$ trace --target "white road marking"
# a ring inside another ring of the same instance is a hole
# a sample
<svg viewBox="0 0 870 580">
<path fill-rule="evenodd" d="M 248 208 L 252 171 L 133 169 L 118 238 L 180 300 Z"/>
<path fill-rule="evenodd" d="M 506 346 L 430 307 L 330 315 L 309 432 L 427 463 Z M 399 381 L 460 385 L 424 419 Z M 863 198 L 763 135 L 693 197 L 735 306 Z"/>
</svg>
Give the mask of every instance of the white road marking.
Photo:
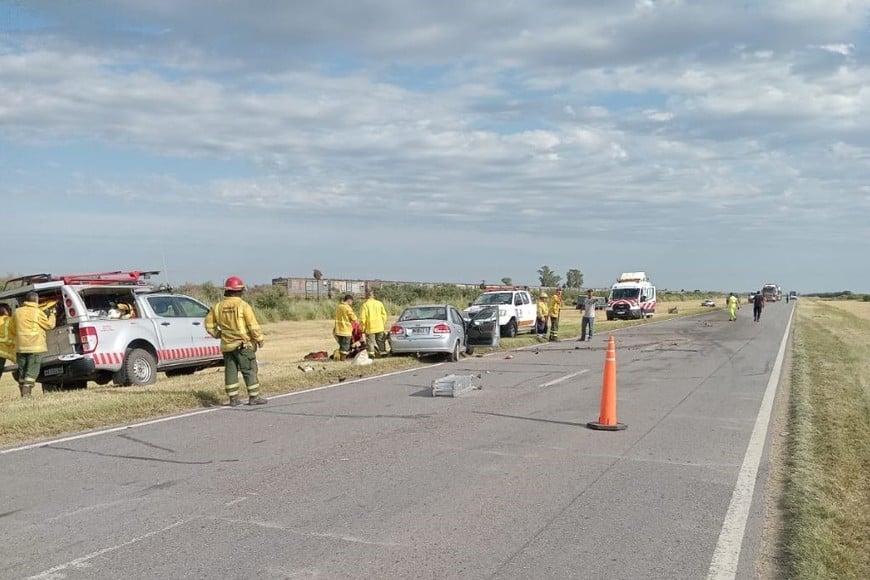
<svg viewBox="0 0 870 580">
<path fill-rule="evenodd" d="M 63 518 L 76 516 L 85 513 L 96 510 L 100 510 L 118 505 L 128 505 L 133 502 L 143 501 L 146 498 L 124 498 L 124 499 L 108 502 L 95 504 L 81 508 L 52 517 L 45 520 L 47 522 L 52 522 Z"/>
<path fill-rule="evenodd" d="M 162 423 L 227 409 L 230 407 L 214 407 L 204 409 L 118 427 L 104 429 L 51 440 L 28 444 L 6 449 L 0 449 L 0 455 L 53 445 L 97 436 Z M 382 378 L 419 370 L 419 368 L 412 368 L 384 374 L 374 375 L 353 380 L 340 382 L 314 388 L 266 397 L 268 400 L 300 395 L 313 392 L 367 381 L 378 378 Z M 445 363 L 435 363 L 425 368 L 432 368 L 439 366 Z"/>
<path fill-rule="evenodd" d="M 570 379 L 583 374 L 587 373 L 591 369 L 582 369 L 580 371 L 566 375 L 557 379 L 538 385 L 538 388 L 544 388 L 556 385 Z"/>
<path fill-rule="evenodd" d="M 758 470 L 763 453 L 774 401 L 781 374 L 787 344 L 794 314 L 792 310 L 760 408 L 750 439 L 712 559 L 707 576 L 707 580 L 732 580 L 736 578 L 739 560 L 747 522 L 753 498 Z"/>
<path fill-rule="evenodd" d="M 242 502 L 247 500 L 249 498 L 247 497 L 243 497 L 224 503 L 225 507 L 228 507 Z"/>
<path fill-rule="evenodd" d="M 257 520 L 247 520 L 213 517 L 214 520 L 230 523 L 255 526 L 264 528 L 284 531 L 301 536 L 338 540 L 346 542 L 388 547 L 402 547 L 403 544 L 392 542 L 380 542 L 343 534 L 329 533 L 306 532 L 277 522 Z"/>
<path fill-rule="evenodd" d="M 191 520 L 181 520 L 161 529 L 156 530 L 114 546 L 104 548 L 68 562 L 49 569 L 28 578 L 28 580 L 59 580 L 67 576 L 61 572 L 69 568 L 81 569 L 91 567 L 90 560 L 105 554 L 136 543 L 179 526 Z"/>
</svg>

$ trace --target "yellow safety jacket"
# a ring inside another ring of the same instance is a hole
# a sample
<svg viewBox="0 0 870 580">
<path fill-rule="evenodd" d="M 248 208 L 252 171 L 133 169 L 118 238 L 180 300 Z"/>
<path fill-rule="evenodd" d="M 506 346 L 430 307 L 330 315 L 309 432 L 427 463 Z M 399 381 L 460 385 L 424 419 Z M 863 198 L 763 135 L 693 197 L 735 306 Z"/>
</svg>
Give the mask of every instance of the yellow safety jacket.
<svg viewBox="0 0 870 580">
<path fill-rule="evenodd" d="M 549 314 L 549 307 L 546 300 L 539 300 L 537 304 L 537 318 L 546 318 Z"/>
<path fill-rule="evenodd" d="M 382 302 L 374 298 L 369 298 L 362 305 L 359 318 L 363 334 L 377 334 L 386 331 L 387 313 L 385 307 Z"/>
<path fill-rule="evenodd" d="M 253 348 L 254 344 L 262 347 L 264 336 L 257 321 L 252 307 L 238 296 L 224 298 L 210 310 L 205 319 L 205 327 L 209 335 L 221 339 L 221 352 L 232 352 L 242 347 Z"/>
<path fill-rule="evenodd" d="M 352 337 L 353 329 L 352 323 L 358 320 L 351 306 L 342 301 L 337 307 L 335 313 L 335 324 L 333 333 L 335 336 Z"/>
<path fill-rule="evenodd" d="M 559 317 L 562 306 L 562 298 L 557 295 L 553 295 L 550 301 L 549 310 L 549 316 L 554 317 Z"/>
<path fill-rule="evenodd" d="M 0 358 L 4 358 L 14 362 L 16 358 L 15 341 L 13 336 L 11 336 L 11 317 L 3 314 L 0 318 Z"/>
<path fill-rule="evenodd" d="M 17 353 L 37 353 L 48 352 L 45 331 L 53 329 L 56 323 L 55 314 L 46 315 L 36 302 L 25 301 L 20 307 L 15 310 L 12 316 L 9 332 L 14 342 Z"/>
</svg>

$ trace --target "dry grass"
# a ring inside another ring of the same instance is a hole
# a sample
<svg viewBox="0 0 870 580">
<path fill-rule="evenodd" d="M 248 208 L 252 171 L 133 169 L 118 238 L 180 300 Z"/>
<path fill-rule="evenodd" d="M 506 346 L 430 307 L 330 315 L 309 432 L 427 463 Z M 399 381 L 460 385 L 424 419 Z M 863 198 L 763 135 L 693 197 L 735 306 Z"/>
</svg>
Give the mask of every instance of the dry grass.
<svg viewBox="0 0 870 580">
<path fill-rule="evenodd" d="M 791 436 L 786 494 L 787 523 L 784 535 L 789 579 L 870 579 L 870 427 L 870 304 L 854 302 L 826 302 L 802 299 L 798 305 L 794 342 L 790 428 Z"/>
<path fill-rule="evenodd" d="M 56 436 L 72 432 L 122 424 L 177 412 L 221 404 L 226 398 L 223 389 L 223 369 L 210 369 L 190 376 L 167 378 L 161 374 L 154 386 L 142 388 L 99 387 L 92 382 L 87 390 L 44 394 L 38 389 L 33 399 L 21 400 L 16 385 L 8 372 L 0 380 L 0 445 Z M 258 353 L 261 385 L 265 394 L 290 392 L 350 379 L 410 368 L 425 363 L 406 356 L 376 360 L 371 366 L 358 367 L 346 362 L 328 361 L 307 363 L 302 360 L 308 352 L 319 351 L 333 352 L 336 345 L 331 335 L 332 320 L 276 322 L 263 325 L 267 336 L 266 346 Z M 660 303 L 654 321 L 709 311 L 696 303 Z M 562 315 L 560 336 L 567 339 L 579 335 L 581 311 L 566 307 Z M 604 321 L 604 312 L 598 312 L 597 333 L 643 323 L 639 321 Z M 514 348 L 536 342 L 535 337 L 522 335 L 514 339 L 503 339 L 501 348 Z M 673 305 L 679 307 L 679 314 L 666 314 Z M 314 370 L 304 373 L 299 366 L 311 366 Z"/>
</svg>

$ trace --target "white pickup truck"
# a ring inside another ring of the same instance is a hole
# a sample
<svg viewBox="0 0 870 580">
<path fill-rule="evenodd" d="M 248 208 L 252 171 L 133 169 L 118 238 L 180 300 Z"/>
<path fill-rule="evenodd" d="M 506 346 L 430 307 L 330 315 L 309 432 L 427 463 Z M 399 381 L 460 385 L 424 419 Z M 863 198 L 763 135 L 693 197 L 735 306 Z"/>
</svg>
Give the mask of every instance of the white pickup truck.
<svg viewBox="0 0 870 580">
<path fill-rule="evenodd" d="M 467 319 L 487 306 L 499 305 L 499 324 L 502 336 L 513 337 L 522 332 L 534 332 L 537 307 L 529 292 L 526 290 L 508 286 L 502 287 L 489 287 L 463 311 Z"/>
<path fill-rule="evenodd" d="M 48 351 L 44 357 L 38 380 L 46 391 L 85 388 L 89 380 L 100 384 L 147 385 L 155 382 L 157 372 L 165 372 L 168 376 L 194 373 L 198 369 L 222 365 L 223 361 L 219 340 L 208 335 L 203 322 L 209 308 L 194 298 L 149 285 L 149 277 L 160 273 L 131 271 L 80 275 L 61 275 L 38 274 L 9 280 L 0 294 L 0 303 L 7 303 L 13 310 L 19 306 L 29 291 L 38 293 L 40 308 L 56 310 L 57 326 L 47 332 Z M 13 365 L 8 368 L 17 374 Z"/>
</svg>

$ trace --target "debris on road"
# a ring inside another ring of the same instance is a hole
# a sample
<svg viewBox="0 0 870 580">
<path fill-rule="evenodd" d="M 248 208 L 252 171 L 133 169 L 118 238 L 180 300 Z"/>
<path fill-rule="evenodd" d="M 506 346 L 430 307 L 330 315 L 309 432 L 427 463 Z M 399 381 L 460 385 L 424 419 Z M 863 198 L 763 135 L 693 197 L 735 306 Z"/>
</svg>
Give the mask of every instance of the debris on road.
<svg viewBox="0 0 870 580">
<path fill-rule="evenodd" d="M 471 382 L 475 375 L 461 375 L 451 374 L 444 377 L 434 380 L 431 387 L 433 397 L 438 396 L 445 396 L 456 397 L 474 389 L 480 389 Z"/>
</svg>

